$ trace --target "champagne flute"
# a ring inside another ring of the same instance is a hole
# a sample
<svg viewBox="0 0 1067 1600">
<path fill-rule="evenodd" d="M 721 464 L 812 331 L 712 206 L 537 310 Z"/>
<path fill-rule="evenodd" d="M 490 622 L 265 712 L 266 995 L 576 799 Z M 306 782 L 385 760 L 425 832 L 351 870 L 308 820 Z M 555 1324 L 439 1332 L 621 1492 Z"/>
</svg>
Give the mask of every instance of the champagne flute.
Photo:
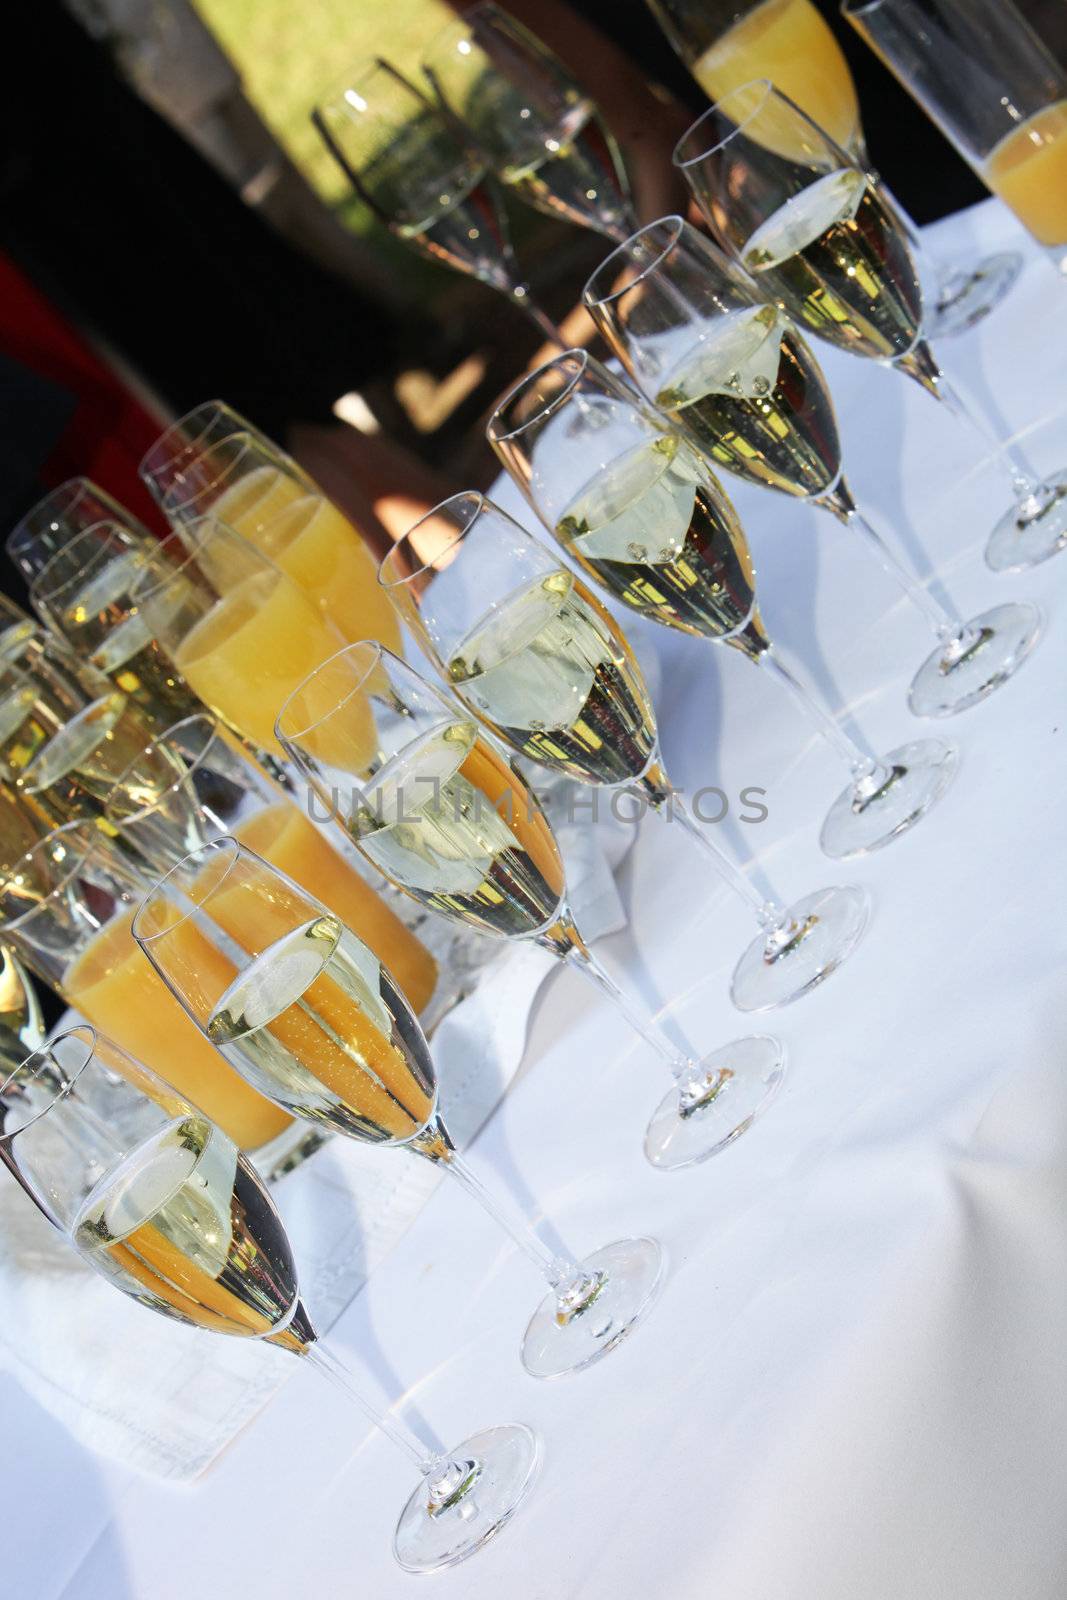
<svg viewBox="0 0 1067 1600">
<path fill-rule="evenodd" d="M 1010 485 L 1014 503 L 997 521 L 985 552 L 993 569 L 1018 569 L 1048 558 L 1067 543 L 1067 469 L 1038 482 L 1015 445 L 996 438 L 944 375 L 924 335 L 923 297 L 911 254 L 896 217 L 868 176 L 809 118 L 763 79 L 739 88 L 704 115 L 681 139 L 674 155 L 705 215 L 714 217 L 728 245 L 765 294 L 834 346 L 901 370 L 975 431 Z"/>
<path fill-rule="evenodd" d="M 468 715 L 404 664 L 369 642 L 350 647 L 321 666 L 291 697 L 278 716 L 278 737 L 339 826 L 386 876 L 421 904 L 497 937 L 532 939 L 587 977 L 665 1063 L 675 1082 L 648 1124 L 644 1152 L 659 1167 L 686 1165 L 714 1153 L 761 1110 L 780 1082 L 784 1061 L 777 1041 L 759 1038 L 737 1041 L 696 1061 L 676 1048 L 657 1021 L 609 976 L 583 940 L 569 908 L 562 860 L 553 833 L 533 794 Z M 738 970 L 743 997 L 774 1004 L 754 988 L 765 965 L 773 986 L 778 968 L 805 930 L 780 927 L 778 944 L 760 938 Z M 758 915 L 766 910 L 750 888 L 746 895 Z M 834 930 L 820 923 L 821 938 Z"/>
<path fill-rule="evenodd" d="M 85 477 L 76 477 L 69 480 L 47 494 L 30 509 L 11 532 L 5 543 L 7 554 L 29 583 L 56 553 L 77 534 L 103 524 L 119 523 L 133 536 L 149 545 L 153 542 L 152 535 L 131 513 L 103 489 Z"/>
<path fill-rule="evenodd" d="M 397 622 L 376 583 L 377 562 L 351 523 L 328 498 L 312 488 L 254 434 L 240 432 L 205 446 L 186 463 L 181 479 L 172 483 L 162 497 L 161 506 L 177 533 L 207 514 L 226 524 L 275 562 L 310 597 L 347 643 L 373 636 L 398 653 L 402 646 Z"/>
<path fill-rule="evenodd" d="M 593 102 L 554 54 L 537 37 L 490 0 L 483 0 L 446 25 L 428 46 L 422 67 L 443 110 L 464 130 L 505 188 L 538 210 L 622 241 L 637 227 L 621 153 Z"/>
<path fill-rule="evenodd" d="M 313 124 L 357 193 L 389 231 L 425 257 L 472 276 L 503 294 L 530 317 L 544 338 L 561 347 L 561 337 L 551 320 L 538 308 L 521 276 L 507 233 L 503 209 L 483 158 L 465 147 L 439 109 L 387 61 L 378 58 L 361 66 L 312 113 Z"/>
<path fill-rule="evenodd" d="M 811 0 L 647 0 L 673 47 L 713 103 L 752 79 L 767 78 L 817 122 L 865 170 L 875 176 L 866 148 L 855 86 L 844 54 L 833 32 Z M 1012 287 L 1023 264 L 1020 255 L 1012 250 L 985 257 L 973 268 L 960 266 L 941 274 L 930 316 L 930 333 L 942 338 L 969 329 L 996 307 Z M 921 243 L 919 230 L 894 197 L 893 203 L 914 247 Z"/>
<path fill-rule="evenodd" d="M 142 858 L 123 853 L 97 828 L 84 822 L 67 823 L 49 832 L 0 875 L 0 939 L 71 1007 L 136 1055 L 149 1057 L 161 1075 L 194 1100 L 266 1169 L 290 1154 L 289 1118 L 252 1089 L 218 1058 L 141 957 L 130 930 L 136 908 L 158 874 Z"/>
<path fill-rule="evenodd" d="M 394 1556 L 407 1571 L 426 1572 L 452 1565 L 474 1552 L 505 1524 L 524 1498 L 536 1474 L 540 1449 L 535 1435 L 523 1425 L 498 1426 L 476 1434 L 445 1455 L 429 1449 L 394 1416 L 379 1413 L 363 1396 L 343 1361 L 319 1338 L 301 1301 L 293 1252 L 283 1223 L 257 1172 L 222 1129 L 204 1113 L 105 1037 L 84 1026 L 69 1030 L 22 1062 L 0 1087 L 0 1162 L 93 1271 L 143 1306 L 196 1329 L 267 1342 L 300 1358 L 341 1392 L 414 1463 L 421 1480 L 401 1514 L 394 1537 Z"/>
<path fill-rule="evenodd" d="M 458 1156 L 438 1108 L 434 1063 L 419 1024 L 392 977 L 363 942 L 329 910 L 232 838 L 224 837 L 185 858 L 148 894 L 134 921 L 134 933 L 144 953 L 198 1026 L 248 1082 L 293 1114 L 362 1142 L 407 1147 L 447 1172 L 478 1202 L 538 1269 L 549 1288 L 530 1321 L 522 1343 L 522 1362 L 531 1375 L 548 1379 L 581 1370 L 614 1349 L 649 1311 L 661 1285 L 664 1262 L 653 1239 L 617 1240 L 582 1260 L 549 1251 L 526 1221 L 477 1177 Z"/>
<path fill-rule="evenodd" d="M 372 949 L 376 957 L 390 970 L 415 1013 L 426 1013 L 437 984 L 437 965 L 429 951 L 292 800 L 209 713 L 201 711 L 162 730 L 119 777 L 104 801 L 103 817 L 121 839 L 137 851 L 157 874 L 168 870 L 189 853 L 225 833 L 233 835 L 324 903 Z"/>
<path fill-rule="evenodd" d="M 169 425 L 146 452 L 139 465 L 139 475 L 156 503 L 162 508 L 168 495 L 177 499 L 182 485 L 188 493 L 195 493 L 203 484 L 195 464 L 203 453 L 238 435 L 254 439 L 290 477 L 303 484 L 306 493 L 317 493 L 315 483 L 291 456 L 239 412 L 222 400 L 209 400 L 199 404 Z"/>
<path fill-rule="evenodd" d="M 335 652 L 342 640 L 332 625 L 294 581 L 259 550 L 216 518 L 208 515 L 188 524 L 161 542 L 134 586 L 133 597 L 157 640 L 199 699 L 257 750 L 276 760 L 282 754 L 272 729 L 278 706 L 315 664 Z"/>
<path fill-rule="evenodd" d="M 197 710 L 201 705 L 153 635 L 147 620 L 131 596 L 150 556 L 144 544 L 119 523 L 101 523 L 76 535 L 56 552 L 30 583 L 30 599 L 42 620 L 71 651 L 109 678 L 130 700 L 150 726 L 158 728 Z"/>
<path fill-rule="evenodd" d="M 867 896 L 855 887 L 823 888 L 787 909 L 761 901 L 738 866 L 714 845 L 671 787 L 659 753 L 655 716 L 642 675 L 621 628 L 570 568 L 482 495 L 470 491 L 446 501 L 419 523 L 382 563 L 381 582 L 457 697 L 511 749 L 589 785 L 626 787 L 652 809 L 679 823 L 726 883 L 756 915 L 764 932 L 742 961 L 742 976 L 734 982 L 734 1000 L 745 1010 L 795 999 L 831 975 L 856 945 L 870 916 Z M 745 548 L 721 539 L 718 548 L 717 581 L 721 612 L 732 610 L 736 627 L 756 645 L 762 635 Z M 664 460 L 658 453 L 645 457 L 646 476 L 662 484 Z M 697 460 L 673 462 L 679 482 Z M 663 433 L 639 436 L 651 451 L 662 442 Z M 640 468 L 631 449 L 626 466 Z"/>
<path fill-rule="evenodd" d="M 1067 73 L 1012 0 L 894 0 L 843 0 L 840 11 L 988 187 L 1008 205 L 1061 272 L 1067 271 Z"/>
<path fill-rule="evenodd" d="M 853 741 L 799 673 L 772 646 L 759 613 L 751 555 L 737 514 L 704 459 L 683 434 L 641 404 L 632 391 L 585 352 L 571 351 L 524 378 L 498 403 L 487 433 L 497 455 L 544 524 L 571 557 L 617 598 L 654 621 L 732 646 L 790 694 L 810 724 L 847 766 L 850 781 L 831 806 L 820 830 L 821 849 L 840 859 L 883 847 L 912 827 L 943 794 L 955 770 L 955 753 L 938 741 L 913 741 L 880 757 Z"/>
<path fill-rule="evenodd" d="M 671 216 L 648 226 L 601 264 L 585 288 L 584 299 L 594 319 L 648 399 L 716 463 L 749 480 L 824 507 L 858 535 L 928 623 L 938 642 L 912 680 L 907 703 L 916 715 L 941 716 L 958 712 L 982 699 L 1012 675 L 1037 638 L 1041 618 L 1032 605 L 1002 605 L 964 622 L 955 610 L 939 604 L 861 512 L 845 479 L 832 401 L 815 357 L 784 311 L 763 299 L 746 274 L 682 219 Z M 923 757 L 913 750 L 913 760 L 928 767 L 934 788 L 950 747 L 928 740 Z"/>
</svg>

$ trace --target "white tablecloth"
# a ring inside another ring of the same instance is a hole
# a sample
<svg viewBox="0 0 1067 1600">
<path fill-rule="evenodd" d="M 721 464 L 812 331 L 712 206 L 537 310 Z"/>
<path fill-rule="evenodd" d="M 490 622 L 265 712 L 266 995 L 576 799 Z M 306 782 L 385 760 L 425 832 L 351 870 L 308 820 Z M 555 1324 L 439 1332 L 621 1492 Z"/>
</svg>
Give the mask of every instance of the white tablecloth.
<svg viewBox="0 0 1067 1600">
<path fill-rule="evenodd" d="M 774 1110 L 731 1150 L 701 1169 L 661 1176 L 644 1163 L 640 1137 L 663 1071 L 570 973 L 545 985 L 520 1080 L 474 1146 L 473 1158 L 536 1200 L 579 1251 L 632 1231 L 662 1239 L 672 1264 L 662 1303 L 630 1343 L 588 1373 L 550 1386 L 526 1378 L 517 1361 L 518 1338 L 540 1289 L 529 1267 L 458 1190 L 445 1185 L 340 1321 L 334 1339 L 409 1416 L 449 1442 L 493 1420 L 526 1419 L 545 1436 L 544 1476 L 512 1527 L 469 1564 L 429 1581 L 442 1600 L 637 1600 L 655 1592 L 686 1600 L 1061 1600 L 1067 1585 L 1067 914 L 1064 818 L 1067 805 L 1067 555 L 1022 577 L 993 577 L 980 555 L 1003 490 L 961 429 L 899 376 L 824 351 L 839 409 L 850 475 L 861 497 L 899 523 L 905 511 L 938 576 L 969 610 L 1021 595 L 1041 601 L 1048 633 L 1019 678 L 989 702 L 939 729 L 963 747 L 956 787 L 914 834 L 867 861 L 836 866 L 818 855 L 817 822 L 841 780 L 833 755 L 806 736 L 788 705 L 740 656 L 670 639 L 660 706 L 666 752 L 679 785 L 765 786 L 771 815 L 761 826 L 722 826 L 727 843 L 752 851 L 786 897 L 835 878 L 864 880 L 877 898 L 873 928 L 848 967 L 819 993 L 768 1021 L 789 1047 L 791 1074 Z M 390 1533 L 412 1482 L 409 1464 L 311 1373 L 297 1370 L 281 1393 L 194 1488 L 168 1488 L 92 1458 L 6 1379 L 0 1380 L 0 1592 L 24 1600 L 216 1600 L 227 1594 L 404 1597 L 418 1584 L 391 1563 Z M 767 624 L 883 748 L 921 731 L 904 710 L 905 684 L 929 645 L 922 623 L 832 520 L 767 494 L 737 492 L 756 552 Z M 672 830 L 647 822 L 623 877 L 633 925 L 599 947 L 695 1043 L 708 1046 L 748 1030 L 727 1000 L 727 977 L 751 927 Z M 1067 465 L 1067 289 L 1036 254 L 1008 303 L 975 335 L 945 344 L 943 357 L 1022 434 L 1041 467 Z M 991 202 L 939 229 L 938 249 L 1021 240 L 1006 214 Z M 130 1305 L 130 1340 L 146 1313 Z"/>
</svg>

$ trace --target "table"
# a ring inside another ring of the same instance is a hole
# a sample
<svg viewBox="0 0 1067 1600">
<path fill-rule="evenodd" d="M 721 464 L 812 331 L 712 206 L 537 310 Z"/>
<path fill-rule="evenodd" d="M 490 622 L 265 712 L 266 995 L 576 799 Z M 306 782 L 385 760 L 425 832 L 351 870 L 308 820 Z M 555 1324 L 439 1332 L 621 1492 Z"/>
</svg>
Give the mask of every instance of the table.
<svg viewBox="0 0 1067 1600">
<path fill-rule="evenodd" d="M 680 786 L 766 787 L 767 822 L 721 824 L 724 843 L 751 852 L 785 898 L 833 880 L 868 883 L 876 899 L 874 925 L 847 968 L 802 1004 L 756 1022 L 788 1045 L 790 1077 L 769 1115 L 725 1155 L 686 1173 L 659 1175 L 642 1160 L 641 1130 L 662 1089 L 661 1070 L 570 972 L 544 987 L 520 1081 L 475 1144 L 474 1159 L 537 1198 L 578 1251 L 633 1231 L 654 1233 L 670 1253 L 663 1301 L 629 1344 L 590 1372 L 550 1386 L 528 1380 L 517 1363 L 518 1338 L 540 1290 L 527 1264 L 459 1193 L 441 1189 L 334 1331 L 335 1348 L 363 1359 L 374 1383 L 448 1443 L 493 1420 L 525 1419 L 544 1434 L 544 1475 L 516 1521 L 497 1542 L 456 1571 L 419 1581 L 392 1565 L 390 1534 L 411 1484 L 408 1463 L 309 1373 L 300 1372 L 203 1480 L 176 1490 L 89 1457 L 7 1379 L 0 1379 L 1 1590 L 21 1600 L 163 1600 L 411 1595 L 421 1581 L 443 1600 L 635 1600 L 655 1591 L 679 1600 L 1053 1600 L 1067 1574 L 1067 1018 L 1064 820 L 1067 791 L 1067 555 L 1019 577 L 989 575 L 980 554 L 1004 493 L 964 431 L 905 380 L 824 348 L 855 489 L 890 521 L 904 517 L 966 612 L 1012 597 L 1035 597 L 1047 611 L 1047 636 L 1017 679 L 985 705 L 936 728 L 962 746 L 956 786 L 913 835 L 866 861 L 830 864 L 817 852 L 817 822 L 842 781 L 830 752 L 810 739 L 782 698 L 740 657 L 656 632 L 665 662 L 660 705 L 665 751 Z M 859 546 L 826 516 L 731 483 L 754 544 L 767 626 L 884 749 L 917 731 L 904 706 L 906 682 L 929 646 L 923 627 Z M 706 1047 L 750 1030 L 727 1002 L 727 976 L 750 931 L 743 912 L 669 827 L 648 821 L 622 877 L 632 925 L 598 947 L 689 1039 Z M 944 345 L 945 361 L 1023 435 L 1040 468 L 1067 464 L 1067 292 L 1036 253 L 1009 300 L 977 334 Z M 939 253 L 1022 242 L 1007 213 L 992 201 L 933 230 Z"/>
</svg>

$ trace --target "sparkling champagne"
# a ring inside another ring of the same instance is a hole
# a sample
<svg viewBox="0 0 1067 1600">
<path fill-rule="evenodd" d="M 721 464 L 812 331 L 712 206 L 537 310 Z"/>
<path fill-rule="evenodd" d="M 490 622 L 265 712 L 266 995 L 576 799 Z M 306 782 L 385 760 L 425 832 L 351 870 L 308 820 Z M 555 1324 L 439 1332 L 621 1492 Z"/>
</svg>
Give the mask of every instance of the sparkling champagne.
<svg viewBox="0 0 1067 1600">
<path fill-rule="evenodd" d="M 830 342 L 852 352 L 875 359 L 893 360 L 908 354 L 921 336 L 922 300 L 918 276 L 903 232 L 895 216 L 862 172 L 849 168 L 829 173 L 794 196 L 760 226 L 741 252 L 744 265 L 761 283 L 768 294 L 781 300 L 792 315 Z"/>
<path fill-rule="evenodd" d="M 226 1134 L 198 1114 L 177 1117 L 148 1139 L 93 1188 L 73 1225 L 73 1243 L 90 1264 L 128 1295 L 164 1315 L 201 1328 L 243 1337 L 266 1337 L 299 1349 L 314 1338 L 299 1304 L 296 1271 L 286 1232 L 256 1173 Z"/>
<path fill-rule="evenodd" d="M 620 185 L 621 160 L 614 140 L 590 102 L 582 100 L 552 137 L 542 137 L 527 159 L 515 159 L 499 171 L 503 183 L 526 202 L 549 215 L 586 227 L 592 218 L 617 227 L 628 221 Z"/>
<path fill-rule="evenodd" d="M 0 770 L 32 815 L 44 825 L 53 826 L 87 815 L 97 815 L 116 777 L 142 751 L 146 740 L 145 725 L 126 715 L 126 696 L 116 691 L 92 702 L 58 728 L 42 705 L 31 683 L 13 683 L 0 700 Z"/>
<path fill-rule="evenodd" d="M 485 716 L 503 738 L 520 752 L 584 781 L 612 785 L 631 781 L 643 772 L 655 749 L 654 714 L 630 648 L 606 611 L 569 571 L 563 569 L 526 583 L 496 606 L 469 633 L 448 662 L 448 674 L 467 702 Z"/>
<path fill-rule="evenodd" d="M 645 615 L 686 632 L 714 637 L 734 635 L 753 623 L 759 628 L 750 555 L 742 530 L 726 498 L 717 494 L 691 448 L 678 437 L 667 435 L 651 443 L 642 443 L 607 465 L 583 491 L 561 519 L 555 532 L 570 554 L 624 603 Z"/>
<path fill-rule="evenodd" d="M 407 1140 L 424 1128 L 434 1113 L 436 1093 L 432 1062 L 418 1026 L 394 983 L 370 950 L 334 917 L 320 917 L 280 937 L 237 976 L 216 1005 L 206 1031 L 218 1048 L 259 1089 L 303 1117 L 373 1143 Z"/>
<path fill-rule="evenodd" d="M 145 615 L 128 603 L 132 586 L 144 568 L 144 559 L 139 551 L 130 551 L 109 562 L 89 580 L 56 618 L 59 629 L 77 649 L 79 638 L 92 640 L 87 659 L 133 701 L 154 725 L 165 728 L 176 720 L 199 711 L 203 707 L 162 650 Z M 176 594 L 167 602 L 176 613 L 186 597 Z"/>
<path fill-rule="evenodd" d="M 480 737 L 473 721 L 455 721 L 427 730 L 381 767 L 354 803 L 346 826 L 378 870 L 423 903 L 490 933 L 513 937 L 531 934 L 554 923 L 563 898 L 564 872 L 556 844 L 544 816 L 508 764 Z"/>
<path fill-rule="evenodd" d="M 703 327 L 699 340 L 666 376 L 656 396 L 656 405 L 715 463 L 747 480 L 800 497 L 819 496 L 832 486 L 840 473 L 841 453 L 832 403 L 820 369 L 787 317 L 775 306 L 759 305 L 730 312 Z"/>
</svg>

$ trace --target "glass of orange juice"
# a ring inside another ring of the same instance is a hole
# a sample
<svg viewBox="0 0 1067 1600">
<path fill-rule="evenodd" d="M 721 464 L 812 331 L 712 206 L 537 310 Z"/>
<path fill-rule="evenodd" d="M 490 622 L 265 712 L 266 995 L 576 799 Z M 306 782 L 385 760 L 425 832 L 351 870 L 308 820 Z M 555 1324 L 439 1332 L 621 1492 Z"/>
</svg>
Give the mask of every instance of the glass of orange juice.
<svg viewBox="0 0 1067 1600">
<path fill-rule="evenodd" d="M 193 1025 L 140 952 L 131 932 L 132 917 L 155 877 L 147 866 L 140 870 L 89 823 L 69 823 L 52 831 L 0 877 L 0 937 L 29 967 L 87 1019 L 152 1068 L 221 1125 L 244 1151 L 261 1155 L 269 1170 L 280 1157 L 289 1141 L 274 1144 L 291 1126 L 290 1118 L 248 1086 Z"/>
<path fill-rule="evenodd" d="M 437 963 L 421 941 L 385 903 L 352 862 L 335 849 L 303 809 L 261 770 L 210 713 L 202 712 L 182 719 L 160 733 L 121 775 L 105 802 L 104 816 L 120 836 L 141 853 L 157 873 L 166 872 L 190 852 L 228 833 L 322 902 L 352 928 L 391 972 L 415 1013 L 425 1014 L 437 984 Z M 163 767 L 170 769 L 167 782 L 158 782 Z"/>
<path fill-rule="evenodd" d="M 342 637 L 300 587 L 266 556 L 216 517 L 203 517 L 162 541 L 133 588 L 133 597 L 153 634 L 195 694 L 219 717 L 260 752 L 279 759 L 282 753 L 272 729 L 280 705 L 307 673 L 342 647 Z"/>
<path fill-rule="evenodd" d="M 860 166 L 871 171 L 854 80 L 837 37 L 813 0 L 647 0 L 667 36 L 701 88 L 714 103 L 753 80 L 765 77 L 812 119 Z M 929 333 L 941 338 L 970 328 L 996 306 L 1014 283 L 1022 262 L 1017 252 L 1000 252 L 976 262 L 950 263 L 943 272 L 924 259 L 919 232 L 894 196 L 894 206 L 906 228 L 924 278 L 928 277 Z"/>
<path fill-rule="evenodd" d="M 377 582 L 377 562 L 355 528 L 339 509 L 258 436 L 246 431 L 205 446 L 162 498 L 162 507 L 177 532 L 206 513 L 217 517 L 277 563 L 320 609 L 348 644 L 371 637 L 397 653 L 401 648 L 399 623 Z"/>
<path fill-rule="evenodd" d="M 841 12 L 989 188 L 1009 206 L 1038 243 L 1046 249 L 1061 272 L 1067 272 L 1067 73 L 1011 0 L 844 0 Z"/>
</svg>

